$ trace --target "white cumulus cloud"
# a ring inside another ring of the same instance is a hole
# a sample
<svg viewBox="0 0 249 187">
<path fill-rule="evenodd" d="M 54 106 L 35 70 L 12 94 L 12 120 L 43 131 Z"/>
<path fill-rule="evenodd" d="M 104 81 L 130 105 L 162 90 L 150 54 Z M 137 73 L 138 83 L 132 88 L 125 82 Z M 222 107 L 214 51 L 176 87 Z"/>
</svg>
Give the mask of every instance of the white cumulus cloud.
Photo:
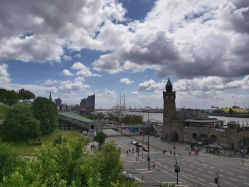
<svg viewBox="0 0 249 187">
<path fill-rule="evenodd" d="M 128 79 L 130 78 L 122 78 L 121 77 L 120 82 L 126 84 L 131 84 L 135 82 Z"/>
</svg>

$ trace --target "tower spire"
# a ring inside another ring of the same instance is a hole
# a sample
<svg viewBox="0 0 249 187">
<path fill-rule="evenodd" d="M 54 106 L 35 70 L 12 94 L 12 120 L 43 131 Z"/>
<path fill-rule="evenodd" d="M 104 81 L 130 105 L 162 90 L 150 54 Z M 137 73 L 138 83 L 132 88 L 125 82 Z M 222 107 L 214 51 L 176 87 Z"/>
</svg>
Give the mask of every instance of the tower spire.
<svg viewBox="0 0 249 187">
<path fill-rule="evenodd" d="M 51 90 L 50 93 L 49 100 L 51 100 L 52 101 Z"/>
</svg>

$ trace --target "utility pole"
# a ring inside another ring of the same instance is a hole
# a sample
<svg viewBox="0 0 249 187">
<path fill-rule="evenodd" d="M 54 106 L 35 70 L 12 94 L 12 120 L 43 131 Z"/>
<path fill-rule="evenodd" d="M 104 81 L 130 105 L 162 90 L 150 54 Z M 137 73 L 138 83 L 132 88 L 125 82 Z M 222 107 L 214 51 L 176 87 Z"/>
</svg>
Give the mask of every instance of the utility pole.
<svg viewBox="0 0 249 187">
<path fill-rule="evenodd" d="M 176 174 L 177 172 L 177 186 L 178 184 L 178 174 L 180 171 L 180 167 L 179 167 L 177 162 L 176 155 L 174 155 L 175 161 L 176 159 L 176 164 L 174 165 L 175 171 Z"/>
<path fill-rule="evenodd" d="M 150 107 L 146 107 L 148 110 L 148 159 L 147 157 L 148 163 L 148 169 L 150 172 L 150 159 L 151 161 L 150 156 L 149 141 L 150 127 L 149 122 L 149 111 Z"/>
<path fill-rule="evenodd" d="M 219 185 L 219 177 L 218 168 L 216 173 L 217 175 L 216 179 L 215 177 L 214 180 L 214 181 L 217 185 L 217 187 L 221 187 Z"/>
</svg>

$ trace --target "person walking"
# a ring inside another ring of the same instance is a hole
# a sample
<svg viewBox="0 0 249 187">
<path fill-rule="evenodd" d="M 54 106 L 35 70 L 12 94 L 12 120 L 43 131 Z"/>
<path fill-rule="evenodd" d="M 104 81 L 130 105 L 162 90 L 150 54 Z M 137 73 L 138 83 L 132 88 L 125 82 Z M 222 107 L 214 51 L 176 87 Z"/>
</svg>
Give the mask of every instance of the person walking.
<svg viewBox="0 0 249 187">
<path fill-rule="evenodd" d="M 174 150 L 174 154 L 175 156 L 175 152 Z"/>
<path fill-rule="evenodd" d="M 189 156 L 191 156 L 191 151 L 189 151 Z"/>
</svg>

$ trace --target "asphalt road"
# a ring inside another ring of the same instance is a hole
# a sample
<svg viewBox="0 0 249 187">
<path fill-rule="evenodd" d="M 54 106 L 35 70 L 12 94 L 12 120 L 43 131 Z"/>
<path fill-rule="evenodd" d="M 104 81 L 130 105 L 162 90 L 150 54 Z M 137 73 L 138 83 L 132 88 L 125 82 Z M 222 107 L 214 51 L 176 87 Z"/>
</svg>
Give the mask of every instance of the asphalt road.
<svg viewBox="0 0 249 187">
<path fill-rule="evenodd" d="M 243 187 L 249 186 L 249 160 L 244 158 L 244 165 L 241 158 L 232 158 L 216 156 L 202 152 L 198 155 L 192 154 L 190 157 L 188 151 L 184 149 L 186 145 L 178 143 L 172 143 L 164 142 L 154 137 L 150 136 L 150 144 L 155 148 L 150 148 L 151 167 L 151 171 L 148 171 L 148 162 L 146 159 L 148 153 L 141 150 L 143 154 L 143 161 L 141 152 L 138 160 L 136 153 L 132 153 L 132 150 L 127 156 L 127 150 L 131 149 L 136 147 L 130 144 L 131 140 L 138 140 L 143 141 L 143 137 L 137 133 L 129 132 L 127 129 L 122 131 L 128 134 L 132 137 L 123 136 L 118 132 L 111 130 L 105 130 L 105 132 L 108 136 L 107 141 L 116 141 L 117 147 L 121 147 L 121 160 L 123 161 L 125 169 L 135 176 L 137 180 L 142 180 L 143 175 L 143 181 L 171 183 L 176 183 L 176 174 L 174 170 L 175 159 L 173 155 L 169 154 L 170 149 L 174 153 L 173 146 L 176 146 L 175 153 L 181 171 L 179 174 L 179 184 L 185 184 L 190 183 L 197 187 L 208 186 L 218 186 L 214 183 L 214 179 L 217 175 L 217 170 L 219 174 L 220 187 Z M 164 155 L 161 149 L 169 151 Z M 147 141 L 147 135 L 144 140 Z M 153 163 L 156 167 L 153 168 Z"/>
</svg>

